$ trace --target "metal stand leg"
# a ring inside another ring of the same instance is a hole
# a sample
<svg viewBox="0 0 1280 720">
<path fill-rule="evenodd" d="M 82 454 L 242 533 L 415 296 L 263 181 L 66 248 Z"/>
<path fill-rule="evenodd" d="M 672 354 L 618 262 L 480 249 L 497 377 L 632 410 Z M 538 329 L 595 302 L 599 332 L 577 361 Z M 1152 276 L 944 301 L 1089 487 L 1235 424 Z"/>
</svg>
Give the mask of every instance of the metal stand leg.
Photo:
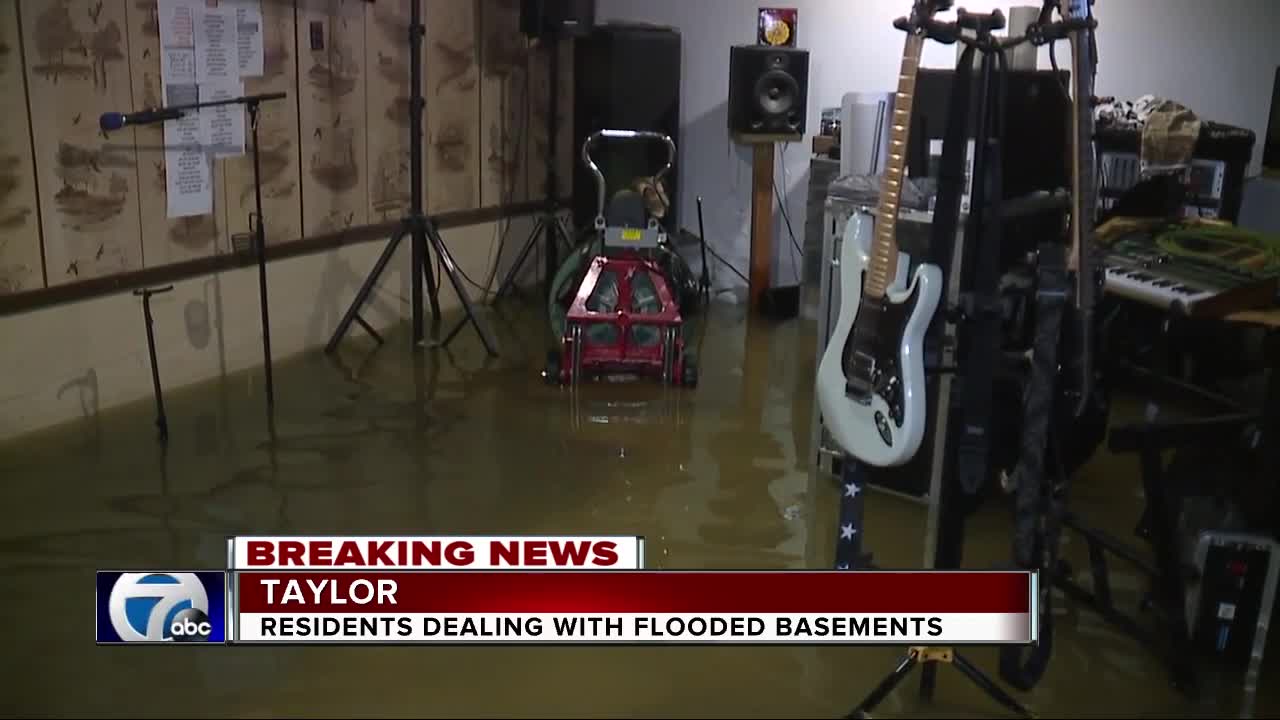
<svg viewBox="0 0 1280 720">
<path fill-rule="evenodd" d="M 972 663 L 959 654 L 954 653 L 951 664 L 958 669 L 986 694 L 1011 711 L 1023 717 L 1033 717 L 1032 713 Z"/>
<path fill-rule="evenodd" d="M 920 660 L 914 650 L 908 653 L 894 670 L 881 681 L 862 702 L 857 705 L 846 717 L 851 719 L 867 717 L 909 674 Z"/>
<path fill-rule="evenodd" d="M 517 257 L 515 262 L 500 285 L 494 297 L 495 302 L 503 297 L 515 287 L 517 278 L 524 265 L 537 243 L 548 219 L 544 216 L 538 218 L 525 243 Z"/>
<path fill-rule="evenodd" d="M 360 308 L 365 304 L 407 231 L 403 227 L 390 241 L 377 261 L 373 269 L 358 291 L 352 303 L 337 326 L 325 349 L 326 353 L 333 353 L 341 339 L 346 335 L 352 322 L 357 322 L 381 344 L 383 340 L 358 313 Z"/>
</svg>

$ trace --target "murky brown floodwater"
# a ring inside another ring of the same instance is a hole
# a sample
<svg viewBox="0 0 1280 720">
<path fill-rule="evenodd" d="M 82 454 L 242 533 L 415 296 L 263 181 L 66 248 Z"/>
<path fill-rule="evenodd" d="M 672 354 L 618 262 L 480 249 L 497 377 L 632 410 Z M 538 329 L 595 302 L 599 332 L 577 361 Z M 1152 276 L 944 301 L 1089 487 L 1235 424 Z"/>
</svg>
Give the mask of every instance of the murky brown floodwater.
<svg viewBox="0 0 1280 720">
<path fill-rule="evenodd" d="M 648 385 L 588 386 L 573 405 L 568 394 L 537 379 L 546 348 L 541 321 L 518 309 L 496 324 L 506 351 L 502 360 L 486 362 L 474 335 L 466 329 L 450 352 L 412 353 L 403 333 L 374 354 L 362 339 L 348 339 L 338 361 L 317 353 L 277 364 L 275 440 L 270 439 L 257 371 L 166 394 L 172 436 L 167 453 L 156 443 L 149 399 L 0 447 L 0 639 L 0 712 L 6 715 L 435 716 L 841 716 L 895 664 L 900 648 L 870 648 L 100 648 L 93 645 L 92 570 L 115 567 L 222 567 L 225 535 L 236 533 L 633 533 L 647 536 L 651 568 L 830 568 L 834 541 L 836 486 L 808 478 L 807 465 L 814 341 L 803 321 L 748 326 L 738 308 L 719 306 L 701 341 L 701 387 L 667 393 Z M 1160 663 L 1093 615 L 1062 602 L 1056 651 L 1047 679 L 1022 699 L 1044 716 L 1236 714 L 1239 691 L 1224 691 L 1196 707 L 1170 689 Z M 1134 461 L 1103 456 L 1096 458 L 1072 492 L 1076 509 L 1127 539 L 1141 509 Z M 924 507 L 874 494 L 867 507 L 867 544 L 881 566 L 919 567 L 923 558 Z M 881 715 L 1000 716 L 1001 710 L 944 666 L 935 705 L 920 706 L 911 680 L 880 707 Z M 1008 557 L 1007 511 L 993 504 L 972 518 L 966 554 L 970 567 L 993 566 Z M 1264 672 L 1258 715 L 1280 714 L 1273 673 Z M 1116 577 L 1115 592 L 1128 609 L 1140 599 L 1137 578 Z M 994 652 L 975 649 L 972 658 L 995 673 Z M 1068 545 L 1077 567 L 1086 567 L 1078 542 Z"/>
</svg>

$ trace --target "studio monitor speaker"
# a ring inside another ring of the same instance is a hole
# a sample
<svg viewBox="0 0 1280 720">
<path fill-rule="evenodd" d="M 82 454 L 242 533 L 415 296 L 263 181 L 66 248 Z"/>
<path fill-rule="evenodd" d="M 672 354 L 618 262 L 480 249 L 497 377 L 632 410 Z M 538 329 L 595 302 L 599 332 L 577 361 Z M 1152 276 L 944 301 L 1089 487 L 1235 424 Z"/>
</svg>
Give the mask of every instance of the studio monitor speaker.
<svg viewBox="0 0 1280 720">
<path fill-rule="evenodd" d="M 595 11 L 595 0 L 521 0 L 520 27 L 522 33 L 531 38 L 537 38 L 545 36 L 577 36 L 589 34 L 594 25 Z"/>
<path fill-rule="evenodd" d="M 803 135 L 805 131 L 809 56 L 808 51 L 802 49 L 756 45 L 740 45 L 731 48 L 728 102 L 728 130 L 734 135 Z"/>
</svg>

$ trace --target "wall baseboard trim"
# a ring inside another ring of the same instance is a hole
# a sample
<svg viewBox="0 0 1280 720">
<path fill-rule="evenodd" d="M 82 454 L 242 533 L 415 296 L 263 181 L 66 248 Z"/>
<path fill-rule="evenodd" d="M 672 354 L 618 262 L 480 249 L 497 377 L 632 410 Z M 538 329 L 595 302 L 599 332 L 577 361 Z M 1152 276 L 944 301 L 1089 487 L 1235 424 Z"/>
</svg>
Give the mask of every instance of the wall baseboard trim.
<svg viewBox="0 0 1280 720">
<path fill-rule="evenodd" d="M 37 289 L 9 295 L 0 295 L 0 317 L 121 292 L 130 292 L 135 289 L 166 284 L 256 264 L 256 256 L 251 252 L 237 252 L 216 255 L 57 286 Z M 266 262 L 321 252 L 347 245 L 390 239 L 401 227 L 401 221 L 390 221 L 266 247 Z M 537 201 L 442 213 L 430 217 L 440 229 L 478 224 L 538 213 L 546 209 L 546 201 Z M 560 204 L 560 208 L 567 207 L 571 200 L 565 197 Z"/>
</svg>

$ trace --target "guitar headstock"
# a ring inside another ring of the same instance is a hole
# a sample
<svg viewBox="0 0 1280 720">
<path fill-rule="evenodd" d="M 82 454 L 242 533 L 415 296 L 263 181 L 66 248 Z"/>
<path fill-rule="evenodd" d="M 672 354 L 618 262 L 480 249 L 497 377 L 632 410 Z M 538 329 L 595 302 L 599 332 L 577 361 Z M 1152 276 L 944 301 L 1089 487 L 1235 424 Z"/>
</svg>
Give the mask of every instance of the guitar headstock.
<svg viewBox="0 0 1280 720">
<path fill-rule="evenodd" d="M 894 26 L 913 34 L 922 34 L 935 15 L 950 9 L 953 0 L 914 0 L 911 13 L 908 17 L 902 17 L 895 21 Z"/>
<path fill-rule="evenodd" d="M 953 4 L 953 0 L 915 0 L 913 4 L 911 20 L 914 21 L 931 19 L 934 15 L 949 10 Z"/>
</svg>

